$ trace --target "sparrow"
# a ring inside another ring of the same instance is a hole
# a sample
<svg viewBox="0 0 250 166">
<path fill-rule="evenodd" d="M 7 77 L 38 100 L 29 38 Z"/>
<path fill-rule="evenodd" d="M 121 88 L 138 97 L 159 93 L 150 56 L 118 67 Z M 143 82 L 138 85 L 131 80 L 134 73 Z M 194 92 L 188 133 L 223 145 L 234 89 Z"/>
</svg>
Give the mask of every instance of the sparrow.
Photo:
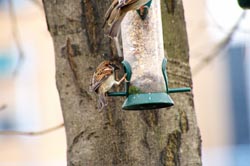
<svg viewBox="0 0 250 166">
<path fill-rule="evenodd" d="M 127 12 L 131 11 L 132 10 L 136 10 L 140 9 L 140 13 L 143 12 L 145 6 L 143 6 L 151 0 L 114 0 L 113 2 L 107 11 L 105 15 L 105 21 L 103 27 L 107 24 L 111 27 L 110 28 L 108 35 L 113 38 L 116 37 L 117 37 L 120 27 L 121 23 Z"/>
<path fill-rule="evenodd" d="M 107 102 L 106 98 L 108 90 L 110 90 L 111 89 L 113 85 L 120 85 L 125 79 L 126 81 L 126 75 L 128 74 L 124 74 L 124 76 L 118 81 L 116 81 L 115 76 L 115 71 L 120 69 L 115 65 L 115 64 L 109 61 L 103 61 L 103 62 L 99 64 L 94 73 L 91 81 L 90 90 L 97 93 L 99 98 L 98 101 L 98 109 L 101 111 L 106 105 L 107 107 Z"/>
</svg>

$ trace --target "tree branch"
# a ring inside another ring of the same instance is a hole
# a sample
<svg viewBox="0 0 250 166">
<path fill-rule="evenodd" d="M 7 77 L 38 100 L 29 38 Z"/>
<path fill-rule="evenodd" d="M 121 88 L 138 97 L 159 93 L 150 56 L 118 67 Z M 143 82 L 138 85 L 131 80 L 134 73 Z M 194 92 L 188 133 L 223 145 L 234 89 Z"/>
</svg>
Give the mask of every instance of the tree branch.
<svg viewBox="0 0 250 166">
<path fill-rule="evenodd" d="M 12 135 L 27 136 L 38 136 L 46 134 L 57 130 L 63 127 L 64 127 L 64 123 L 62 123 L 58 125 L 44 130 L 38 131 L 24 132 L 26 131 L 0 131 L 0 135 Z"/>
<path fill-rule="evenodd" d="M 230 31 L 226 36 L 224 39 L 222 39 L 220 43 L 216 46 L 215 47 L 212 52 L 211 52 L 204 57 L 200 62 L 200 63 L 195 66 L 192 71 L 194 77 L 196 75 L 209 64 L 217 57 L 220 55 L 220 54 L 225 48 L 228 45 L 236 31 L 237 31 L 239 27 L 241 22 L 245 16 L 247 12 L 243 11 L 239 18 L 236 22 L 235 24 Z"/>
<path fill-rule="evenodd" d="M 6 109 L 7 105 L 6 104 L 2 104 L 4 105 L 0 106 L 0 111 L 4 111 L 2 110 Z"/>
<path fill-rule="evenodd" d="M 13 36 L 18 52 L 18 57 L 17 64 L 13 72 L 13 76 L 16 76 L 24 59 L 24 52 L 22 47 L 21 44 L 20 38 L 18 32 L 18 28 L 16 15 L 14 9 L 12 0 L 8 0 L 10 1 L 6 1 L 9 3 L 8 7 L 9 5 L 9 10 L 10 18 L 12 26 L 12 32 Z"/>
<path fill-rule="evenodd" d="M 219 30 L 221 32 L 225 34 L 227 31 L 223 26 L 218 23 L 216 19 L 206 5 L 206 10 L 205 10 L 210 18 L 212 22 L 213 23 L 215 28 Z M 237 31 L 244 33 L 249 33 L 250 31 L 249 31 L 245 29 L 238 28 Z"/>
</svg>

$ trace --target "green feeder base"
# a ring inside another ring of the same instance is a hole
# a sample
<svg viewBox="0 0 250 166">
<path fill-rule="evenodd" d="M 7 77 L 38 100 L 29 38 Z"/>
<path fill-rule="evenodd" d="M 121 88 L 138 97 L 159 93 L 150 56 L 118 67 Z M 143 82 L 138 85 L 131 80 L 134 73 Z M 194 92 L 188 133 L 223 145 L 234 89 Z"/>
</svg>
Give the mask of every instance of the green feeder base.
<svg viewBox="0 0 250 166">
<path fill-rule="evenodd" d="M 144 93 L 142 94 L 130 94 L 125 101 L 122 107 L 125 110 L 143 110 L 158 109 L 166 107 L 170 107 L 174 105 L 174 103 L 173 101 L 167 93 Z"/>
</svg>

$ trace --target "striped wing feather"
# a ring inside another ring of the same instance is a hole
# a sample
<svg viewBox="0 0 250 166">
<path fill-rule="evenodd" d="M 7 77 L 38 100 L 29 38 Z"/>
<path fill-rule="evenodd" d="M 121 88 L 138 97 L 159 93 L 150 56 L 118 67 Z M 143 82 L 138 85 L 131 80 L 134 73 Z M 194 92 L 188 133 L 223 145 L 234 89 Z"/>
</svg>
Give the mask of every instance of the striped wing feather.
<svg viewBox="0 0 250 166">
<path fill-rule="evenodd" d="M 121 2 L 118 6 L 118 8 L 121 8 L 132 5 L 133 4 L 139 0 L 123 0 L 122 3 Z"/>
<path fill-rule="evenodd" d="M 92 80 L 92 84 L 91 88 L 93 91 L 97 91 L 98 89 L 101 85 L 109 76 L 113 74 L 113 70 L 110 68 L 107 67 L 100 69 L 95 72 Z"/>
<path fill-rule="evenodd" d="M 105 20 L 104 18 L 105 21 L 103 25 L 103 28 L 109 19 L 110 20 L 111 15 L 112 13 L 115 9 L 119 2 L 117 1 L 119 0 L 114 0 L 111 5 L 107 11 L 105 15 Z"/>
</svg>

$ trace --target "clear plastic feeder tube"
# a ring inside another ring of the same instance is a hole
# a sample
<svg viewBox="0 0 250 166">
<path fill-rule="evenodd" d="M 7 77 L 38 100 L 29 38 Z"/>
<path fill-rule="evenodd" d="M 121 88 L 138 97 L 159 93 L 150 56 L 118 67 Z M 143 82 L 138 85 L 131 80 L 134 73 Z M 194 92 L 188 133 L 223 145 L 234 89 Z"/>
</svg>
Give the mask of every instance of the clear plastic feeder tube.
<svg viewBox="0 0 250 166">
<path fill-rule="evenodd" d="M 145 20 L 141 20 L 139 15 L 134 11 L 129 12 L 125 17 L 122 23 L 122 35 L 123 47 L 124 59 L 130 63 L 132 70 L 132 75 L 130 87 L 130 93 L 139 93 L 162 92 L 166 92 L 166 89 L 164 79 L 162 72 L 162 62 L 164 58 L 164 48 L 163 41 L 162 26 L 160 4 L 160 0 L 153 0 L 150 8 L 149 9 L 147 18 Z"/>
</svg>

